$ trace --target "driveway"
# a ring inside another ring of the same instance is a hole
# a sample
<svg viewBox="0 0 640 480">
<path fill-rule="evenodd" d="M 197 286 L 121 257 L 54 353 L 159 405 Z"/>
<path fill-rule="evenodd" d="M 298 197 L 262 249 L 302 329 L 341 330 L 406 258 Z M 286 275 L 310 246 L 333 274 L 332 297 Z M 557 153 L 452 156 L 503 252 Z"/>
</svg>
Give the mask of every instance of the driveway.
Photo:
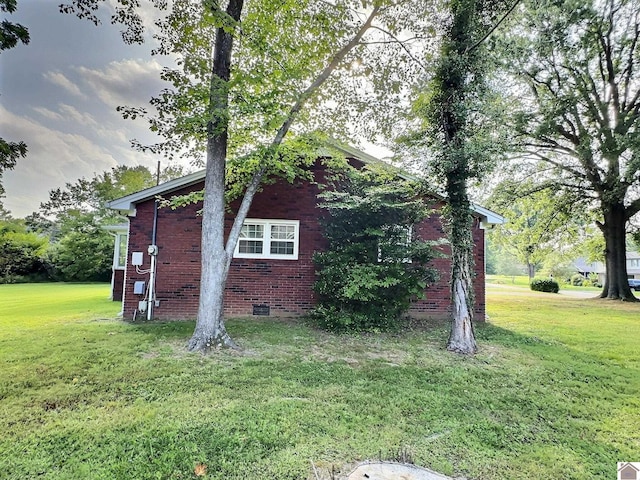
<svg viewBox="0 0 640 480">
<path fill-rule="evenodd" d="M 600 290 L 596 291 L 574 290 L 566 290 L 560 289 L 559 294 L 572 297 L 583 298 L 597 298 L 600 294 Z"/>
</svg>

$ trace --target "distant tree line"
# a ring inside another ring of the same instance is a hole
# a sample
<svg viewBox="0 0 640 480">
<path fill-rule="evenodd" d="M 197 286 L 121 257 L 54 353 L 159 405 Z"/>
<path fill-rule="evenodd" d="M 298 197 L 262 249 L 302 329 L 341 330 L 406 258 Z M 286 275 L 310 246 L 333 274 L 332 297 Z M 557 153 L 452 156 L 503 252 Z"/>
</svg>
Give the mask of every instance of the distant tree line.
<svg viewBox="0 0 640 480">
<path fill-rule="evenodd" d="M 0 283 L 11 283 L 33 281 L 106 281 L 110 280 L 114 247 L 114 235 L 107 227 L 127 222 L 125 218 L 105 207 L 106 202 L 155 185 L 157 181 L 156 175 L 144 166 L 120 166 L 96 175 L 90 179 L 83 178 L 49 192 L 49 200 L 41 204 L 39 209 L 23 219 L 14 218 L 4 208 L 0 209 Z M 170 167 L 161 171 L 160 180 L 165 181 L 183 174 L 180 168 Z"/>
</svg>

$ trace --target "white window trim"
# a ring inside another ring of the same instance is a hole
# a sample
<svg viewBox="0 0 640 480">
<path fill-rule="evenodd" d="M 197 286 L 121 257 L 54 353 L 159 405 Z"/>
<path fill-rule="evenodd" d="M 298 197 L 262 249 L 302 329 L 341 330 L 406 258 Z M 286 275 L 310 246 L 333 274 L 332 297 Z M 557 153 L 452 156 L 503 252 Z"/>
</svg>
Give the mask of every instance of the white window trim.
<svg viewBox="0 0 640 480">
<path fill-rule="evenodd" d="M 113 262 L 113 270 L 125 270 L 126 265 L 127 261 L 128 241 L 128 233 L 116 232 Z M 122 251 L 120 242 L 124 237 L 124 263 L 121 265 L 119 261 L 121 256 Z"/>
<path fill-rule="evenodd" d="M 262 259 L 291 260 L 298 260 L 299 244 L 299 220 L 265 219 L 258 219 L 246 218 L 243 225 L 263 225 L 263 254 L 247 253 L 239 253 L 240 238 L 239 238 L 234 250 L 233 258 Z M 275 225 L 279 225 L 294 226 L 293 255 L 271 254 L 270 251 L 271 238 L 270 237 L 271 227 Z"/>
</svg>

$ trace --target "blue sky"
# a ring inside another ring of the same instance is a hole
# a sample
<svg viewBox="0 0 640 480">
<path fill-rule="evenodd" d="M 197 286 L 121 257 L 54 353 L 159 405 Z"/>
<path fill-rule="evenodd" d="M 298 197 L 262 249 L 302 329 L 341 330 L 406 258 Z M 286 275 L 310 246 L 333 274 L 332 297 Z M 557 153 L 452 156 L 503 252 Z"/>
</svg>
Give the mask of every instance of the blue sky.
<svg viewBox="0 0 640 480">
<path fill-rule="evenodd" d="M 58 1 L 44 0 L 20 0 L 15 14 L 5 17 L 29 27 L 31 42 L 0 53 L 0 135 L 8 141 L 26 141 L 29 150 L 28 157 L 20 160 L 15 169 L 4 173 L 3 182 L 6 190 L 5 207 L 16 217 L 22 217 L 37 209 L 40 203 L 48 198 L 48 191 L 84 176 L 89 177 L 120 164 L 133 165 L 142 164 L 154 169 L 159 158 L 132 150 L 129 143 L 132 138 L 153 141 L 145 122 L 124 120 L 115 110 L 118 105 L 143 106 L 164 87 L 158 76 L 162 67 L 156 58 L 150 57 L 150 45 L 128 46 L 122 42 L 118 27 L 110 25 L 108 20 L 98 27 L 87 21 L 58 12 Z"/>
</svg>

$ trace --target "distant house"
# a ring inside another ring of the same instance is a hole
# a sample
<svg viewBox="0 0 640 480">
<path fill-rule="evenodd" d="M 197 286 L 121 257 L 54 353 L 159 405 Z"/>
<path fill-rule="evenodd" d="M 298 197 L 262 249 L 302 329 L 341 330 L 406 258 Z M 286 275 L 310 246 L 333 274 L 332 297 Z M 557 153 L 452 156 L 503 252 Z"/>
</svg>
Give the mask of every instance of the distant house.
<svg viewBox="0 0 640 480">
<path fill-rule="evenodd" d="M 292 316 L 305 314 L 314 306 L 316 299 L 313 289 L 315 268 L 312 258 L 314 252 L 325 250 L 326 245 L 319 220 L 325 213 L 318 205 L 319 185 L 325 184 L 326 168 L 320 160 L 311 169 L 314 181 L 306 180 L 291 184 L 281 180 L 265 186 L 255 197 L 233 257 L 225 291 L 225 314 L 229 316 L 263 315 Z M 203 189 L 205 172 L 200 171 L 110 202 L 107 206 L 127 214 L 129 221 L 127 235 L 118 238 L 114 260 L 113 299 L 122 299 L 124 318 L 133 318 L 145 311 L 147 316 L 157 319 L 182 319 L 195 318 L 198 306 L 201 246 L 201 219 L 197 213 L 202 207 L 200 203 L 175 210 L 164 208 L 156 210 L 155 199 L 197 191 Z M 483 320 L 485 315 L 485 254 L 484 229 L 503 222 L 503 217 L 476 205 L 473 228 L 475 268 L 476 319 Z M 441 272 L 439 281 L 427 289 L 427 298 L 413 303 L 409 314 L 418 317 L 435 317 L 447 315 L 451 310 L 449 290 L 450 263 L 446 257 L 434 260 L 433 265 Z M 436 212 L 412 229 L 419 239 L 439 240 L 444 235 L 439 212 L 444 203 L 441 197 L 434 195 L 427 199 Z M 350 147 L 340 147 L 351 164 L 358 168 L 381 161 Z M 229 213 L 225 221 L 227 234 L 233 222 L 233 213 Z M 230 205 L 230 212 L 237 211 L 239 201 Z M 149 314 L 149 299 L 153 310 Z"/>
<path fill-rule="evenodd" d="M 591 274 L 597 275 L 599 284 L 604 284 L 606 277 L 606 267 L 604 263 L 599 261 L 593 262 L 589 262 L 583 258 L 579 258 L 574 263 L 575 270 L 586 278 Z M 626 251 L 626 257 L 627 275 L 629 279 L 640 279 L 640 253 L 635 251 Z"/>
<path fill-rule="evenodd" d="M 605 274 L 604 265 L 602 262 L 590 262 L 583 257 L 581 257 L 573 262 L 573 267 L 575 268 L 576 272 L 586 278 L 590 277 L 592 275 L 598 275 L 598 281 L 601 282 L 604 278 Z"/>
</svg>

